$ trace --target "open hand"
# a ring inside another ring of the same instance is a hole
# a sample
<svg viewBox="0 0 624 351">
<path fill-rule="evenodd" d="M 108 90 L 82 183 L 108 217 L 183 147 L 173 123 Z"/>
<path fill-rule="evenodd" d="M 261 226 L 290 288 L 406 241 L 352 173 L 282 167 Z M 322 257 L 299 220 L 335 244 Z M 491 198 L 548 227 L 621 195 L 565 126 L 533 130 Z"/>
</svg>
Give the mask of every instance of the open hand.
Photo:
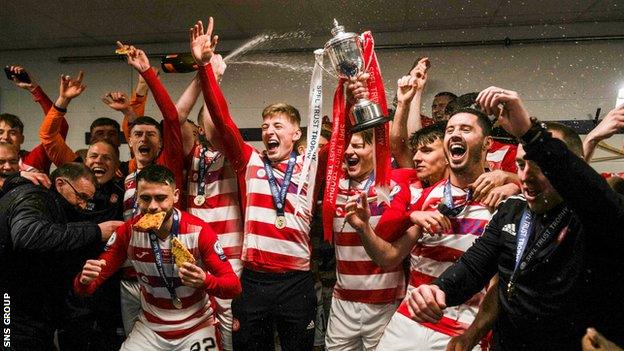
<svg viewBox="0 0 624 351">
<path fill-rule="evenodd" d="M 210 17 L 205 32 L 202 21 L 198 21 L 194 26 L 189 29 L 190 42 L 191 52 L 197 64 L 202 65 L 209 64 L 214 54 L 216 46 L 218 42 L 218 35 L 213 36 L 212 34 L 214 26 L 214 21 L 212 17 Z"/>
</svg>

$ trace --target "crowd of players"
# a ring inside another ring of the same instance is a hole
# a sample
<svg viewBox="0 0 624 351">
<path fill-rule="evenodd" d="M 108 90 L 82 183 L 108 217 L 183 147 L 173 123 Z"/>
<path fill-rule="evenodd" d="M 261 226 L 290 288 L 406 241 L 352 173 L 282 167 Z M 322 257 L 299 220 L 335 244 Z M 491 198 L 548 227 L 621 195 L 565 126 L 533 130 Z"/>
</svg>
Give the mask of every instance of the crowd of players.
<svg viewBox="0 0 624 351">
<path fill-rule="evenodd" d="M 623 248 L 624 201 L 609 185 L 621 182 L 619 175 L 599 175 L 587 164 L 597 144 L 624 127 L 624 105 L 612 110 L 583 142 L 572 129 L 554 122 L 542 123 L 529 116 L 517 91 L 495 87 L 459 96 L 445 91 L 434 96 L 431 118 L 420 114 L 421 99 L 428 78 L 429 60 L 421 57 L 397 84 L 394 118 L 389 129 L 393 162 L 388 202 L 383 200 L 375 178 L 374 137 L 371 130 L 348 135 L 343 161 L 344 177 L 339 181 L 331 244 L 324 243 L 319 210 L 326 190 L 323 182 L 332 127 L 327 119 L 322 127 L 316 187 L 301 187 L 306 143 L 298 110 L 285 103 L 270 104 L 262 111 L 262 151 L 245 142 L 228 109 L 228 104 L 218 85 L 226 66 L 215 50 L 218 41 L 211 17 L 206 29 L 200 21 L 190 29 L 190 50 L 200 69 L 175 104 L 142 50 L 119 42 L 117 46 L 141 77 L 132 96 L 113 90 L 102 101 L 123 115 L 122 125 L 107 117 L 92 122 L 87 152 L 74 151 L 64 142 L 71 119 L 71 101 L 84 92 L 83 75 L 60 77 L 58 98 L 53 103 L 22 66 L 10 66 L 15 85 L 30 92 L 45 114 L 39 130 L 40 143 L 30 152 L 22 151 L 24 126 L 16 115 L 0 114 L 0 289 L 10 304 L 10 322 L 5 331 L 3 350 L 262 350 L 474 350 L 618 350 L 624 343 L 624 262 L 620 257 Z M 148 234 L 134 230 L 132 226 L 144 213 L 167 212 L 160 230 Z M 345 83 L 347 109 L 358 98 L 368 96 L 366 73 Z M 178 267 L 171 256 L 171 241 L 176 236 L 198 261 Z M 162 122 L 143 114 L 150 91 L 162 115 Z M 133 157 L 127 162 L 119 161 L 120 134 L 124 134 Z M 188 117 L 200 95 L 205 99 L 196 123 Z M 320 292 L 329 286 L 330 298 Z"/>
</svg>

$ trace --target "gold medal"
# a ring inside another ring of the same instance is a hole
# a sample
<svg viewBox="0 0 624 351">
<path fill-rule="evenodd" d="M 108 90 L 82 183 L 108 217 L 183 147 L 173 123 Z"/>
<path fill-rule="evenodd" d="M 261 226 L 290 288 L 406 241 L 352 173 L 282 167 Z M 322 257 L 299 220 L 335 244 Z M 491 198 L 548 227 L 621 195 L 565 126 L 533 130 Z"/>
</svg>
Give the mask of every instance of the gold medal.
<svg viewBox="0 0 624 351">
<path fill-rule="evenodd" d="M 172 301 L 173 306 L 177 309 L 182 309 L 183 305 L 182 306 L 182 301 L 177 296 L 173 298 Z"/>
<path fill-rule="evenodd" d="M 201 195 L 197 195 L 194 199 L 194 204 L 197 206 L 202 206 L 205 202 L 205 196 Z"/>
<path fill-rule="evenodd" d="M 278 229 L 282 229 L 285 228 L 286 222 L 286 220 L 284 216 L 277 216 L 275 223 L 275 227 Z"/>
</svg>

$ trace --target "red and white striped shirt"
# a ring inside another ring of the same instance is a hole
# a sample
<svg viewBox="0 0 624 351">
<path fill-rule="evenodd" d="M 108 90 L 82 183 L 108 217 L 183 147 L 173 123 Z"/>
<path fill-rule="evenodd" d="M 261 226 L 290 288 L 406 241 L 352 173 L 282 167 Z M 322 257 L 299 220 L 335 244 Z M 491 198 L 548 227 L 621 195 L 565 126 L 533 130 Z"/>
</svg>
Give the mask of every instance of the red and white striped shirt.
<svg viewBox="0 0 624 351">
<path fill-rule="evenodd" d="M 197 260 L 196 265 L 207 271 L 204 289 L 197 289 L 183 285 L 178 275 L 178 268 L 172 260 L 170 236 L 164 240 L 158 239 L 163 259 L 163 269 L 168 278 L 173 277 L 173 286 L 177 296 L 182 301 L 182 309 L 177 309 L 173 305 L 171 296 L 158 272 L 148 233 L 134 231 L 132 226 L 140 217 L 128 221 L 116 231 L 110 239 L 104 252 L 100 255 L 99 259 L 104 259 L 106 263 L 97 279 L 86 285 L 80 283 L 80 273 L 74 281 L 74 290 L 79 294 L 91 294 L 118 269 L 125 260 L 129 259 L 137 273 L 141 287 L 141 304 L 142 312 L 139 317 L 146 326 L 165 339 L 178 339 L 206 326 L 214 324 L 213 310 L 208 293 L 225 298 L 235 297 L 240 291 L 240 283 L 227 260 L 214 251 L 219 251 L 218 240 L 215 234 L 204 221 L 187 213 L 174 210 L 180 212 L 180 221 L 178 238 L 189 250 Z"/>
<path fill-rule="evenodd" d="M 391 269 L 384 269 L 375 264 L 367 253 L 362 243 L 359 235 L 351 225 L 346 221 L 344 208 L 347 202 L 356 199 L 366 186 L 367 180 L 361 183 L 347 179 L 341 179 L 336 205 L 337 209 L 333 223 L 336 260 L 336 282 L 333 293 L 334 297 L 343 300 L 375 304 L 390 303 L 405 297 L 405 276 L 401 264 Z M 378 199 L 368 202 L 371 213 L 369 223 L 374 230 L 388 205 Z M 409 194 L 409 188 L 405 183 L 401 184 L 391 181 L 391 199 L 400 192 Z M 404 233 L 394 232 L 390 235 L 383 237 L 384 240 L 391 242 L 399 238 Z M 373 181 L 367 192 L 367 198 L 377 195 Z"/>
<path fill-rule="evenodd" d="M 241 260 L 243 234 L 243 226 L 239 200 L 239 196 L 236 175 L 222 153 L 211 149 L 205 150 L 204 160 L 200 160 L 205 147 L 196 142 L 191 152 L 192 157 L 188 165 L 187 202 L 187 211 L 208 223 L 217 234 L 226 255 L 230 260 Z M 203 204 L 197 205 L 195 200 L 199 193 L 200 180 L 199 175 L 199 162 L 203 162 L 206 166 L 204 177 L 205 183 L 203 195 L 204 199 Z"/>
<path fill-rule="evenodd" d="M 278 229 L 275 225 L 277 216 L 267 175 L 264 166 L 263 155 L 254 149 L 247 164 L 245 175 L 246 197 L 244 235 L 242 258 L 246 267 L 255 270 L 270 272 L 306 271 L 310 270 L 311 246 L 309 233 L 311 217 L 311 209 L 306 201 L 307 186 L 303 187 L 301 194 L 297 198 L 297 188 L 300 181 L 301 168 L 303 163 L 303 157 L 298 155 L 294 168 L 284 206 L 286 223 L 284 229 Z M 288 164 L 288 160 L 271 164 L 278 186 L 282 186 L 286 169 Z M 300 212 L 295 216 L 295 208 L 301 202 Z"/>
<path fill-rule="evenodd" d="M 481 204 L 470 200 L 458 216 L 450 219 L 452 230 L 441 235 L 424 235 L 417 245 L 412 249 L 410 260 L 410 289 L 423 284 L 429 284 L 450 266 L 458 260 L 461 256 L 483 232 L 491 217 L 491 213 Z M 421 323 L 427 327 L 448 335 L 457 335 L 462 333 L 472 322 L 476 316 L 480 304 L 485 293 L 485 289 L 475 295 L 472 299 L 461 305 L 447 308 L 440 322 L 436 323 Z M 431 187 L 424 190 L 414 209 L 422 211 L 436 211 L 438 204 L 444 201 L 444 188 L 449 179 L 444 179 Z M 450 186 L 453 200 L 456 205 L 462 205 L 466 197 L 465 191 L 454 186 Z M 399 307 L 398 312 L 410 317 L 405 301 Z"/>
<path fill-rule="evenodd" d="M 501 142 L 494 140 L 490 148 L 487 153 L 486 158 L 487 163 L 490 170 L 502 170 L 507 172 L 516 173 L 517 171 L 516 161 L 517 145 L 501 143 Z"/>
</svg>

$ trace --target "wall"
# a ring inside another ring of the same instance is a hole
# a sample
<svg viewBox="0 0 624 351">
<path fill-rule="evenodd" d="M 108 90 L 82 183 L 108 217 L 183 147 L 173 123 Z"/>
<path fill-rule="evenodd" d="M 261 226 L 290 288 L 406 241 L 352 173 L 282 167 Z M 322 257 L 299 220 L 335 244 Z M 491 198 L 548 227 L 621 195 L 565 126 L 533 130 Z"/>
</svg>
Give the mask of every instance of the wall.
<svg viewBox="0 0 624 351">
<path fill-rule="evenodd" d="M 502 46 L 490 46 L 389 50 L 379 50 L 378 55 L 390 100 L 398 78 L 406 72 L 416 56 L 427 55 L 431 60 L 430 80 L 423 103 L 423 111 L 429 115 L 433 93 L 444 90 L 460 93 L 480 90 L 492 84 L 520 92 L 530 113 L 544 120 L 593 118 L 596 108 L 602 107 L 602 117 L 614 106 L 617 90 L 624 84 L 623 41 L 603 41 L 598 42 L 561 43 Z M 87 90 L 70 104 L 67 117 L 70 123 L 68 142 L 75 149 L 84 147 L 84 133 L 94 118 L 102 116 L 122 119 L 100 102 L 101 97 L 110 90 L 130 91 L 136 82 L 136 73 L 122 61 L 59 63 L 58 56 L 110 55 L 115 48 L 111 47 L 63 48 L 40 50 L 0 51 L 0 65 L 21 64 L 28 69 L 53 100 L 58 96 L 58 77 L 60 73 L 74 75 L 81 69 L 86 72 L 85 81 Z M 231 63 L 222 82 L 222 87 L 230 105 L 230 110 L 240 127 L 257 127 L 260 123 L 260 112 L 267 104 L 278 101 L 285 101 L 297 106 L 305 117 L 307 112 L 308 84 L 313 58 L 312 53 L 290 53 L 282 54 L 244 55 L 239 60 L 275 62 L 297 66 L 297 70 L 278 69 L 270 66 Z M 16 114 L 22 118 L 26 126 L 26 150 L 36 144 L 38 127 L 42 116 L 40 108 L 32 101 L 28 93 L 14 87 L 8 80 L 2 79 L 0 83 L 0 111 Z M 193 78 L 191 74 L 161 74 L 163 81 L 175 100 L 182 92 L 188 81 Z M 186 50 L 188 46 L 184 43 L 145 45 L 146 52 L 172 52 Z M 325 75 L 324 113 L 330 114 L 335 79 Z M 592 164 L 600 171 L 624 171 L 624 163 L 620 160 Z M 161 116 L 151 98 L 146 109 L 146 115 Z M 619 147 L 624 141 L 620 134 L 608 142 Z M 221 45 L 226 51 L 236 47 L 240 42 L 229 42 Z M 390 35 L 386 33 L 377 37 L 377 43 Z M 156 65 L 160 59 L 152 57 L 152 65 Z M 598 151 L 595 157 L 610 155 Z M 196 116 L 197 107 L 191 115 Z M 126 158 L 128 151 L 122 150 Z"/>
</svg>

